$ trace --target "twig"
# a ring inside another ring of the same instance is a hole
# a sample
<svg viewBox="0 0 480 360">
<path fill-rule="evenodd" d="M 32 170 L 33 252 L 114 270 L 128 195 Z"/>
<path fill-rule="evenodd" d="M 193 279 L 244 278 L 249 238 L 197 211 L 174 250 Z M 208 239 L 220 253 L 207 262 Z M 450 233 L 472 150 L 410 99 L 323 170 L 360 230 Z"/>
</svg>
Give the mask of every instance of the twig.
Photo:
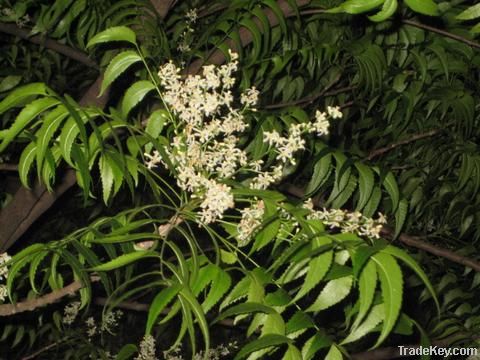
<svg viewBox="0 0 480 360">
<path fill-rule="evenodd" d="M 454 34 L 447 31 L 443 30 L 427 25 L 413 21 L 408 19 L 403 19 L 402 23 L 425 30 L 436 33 L 441 35 L 466 44 L 472 47 L 480 49 L 480 43 L 470 40 L 459 35 Z"/>
<path fill-rule="evenodd" d="M 29 360 L 34 359 L 39 355 L 57 346 L 61 341 L 57 341 L 55 342 L 45 346 L 37 351 L 27 356 L 22 358 L 22 360 Z"/>
<path fill-rule="evenodd" d="M 372 151 L 370 153 L 366 158 L 366 160 L 372 160 L 372 159 L 392 150 L 400 146 L 408 144 L 425 138 L 431 137 L 441 132 L 443 130 L 439 129 L 435 129 L 424 133 L 414 135 L 407 139 L 400 141 L 396 143 L 393 143 L 385 147 L 379 148 Z"/>
<path fill-rule="evenodd" d="M 480 272 L 480 262 L 475 260 L 458 254 L 454 252 L 429 243 L 425 241 L 420 237 L 402 233 L 398 236 L 398 240 L 405 245 L 419 249 L 440 257 L 444 258 L 461 265 L 469 267 L 478 272 Z M 304 194 L 303 190 L 292 184 L 289 184 L 282 187 L 282 190 L 295 197 L 299 198 L 303 198 Z M 394 235 L 394 231 L 390 228 L 384 226 L 381 232 L 382 236 L 393 239 Z M 318 206 L 320 204 L 314 204 Z"/>
<path fill-rule="evenodd" d="M 32 36 L 28 30 L 21 28 L 14 24 L 0 22 L 0 31 L 12 35 L 17 36 L 23 39 L 55 51 L 77 61 L 95 69 L 99 69 L 99 66 L 92 60 L 83 52 L 66 45 L 60 43 L 54 40 L 45 37 L 41 35 L 36 35 Z"/>
<path fill-rule="evenodd" d="M 56 302 L 68 295 L 72 295 L 85 286 L 81 281 L 77 280 L 70 284 L 60 289 L 52 291 L 52 292 L 35 299 L 31 299 L 22 301 L 15 304 L 6 304 L 0 305 L 0 316 L 9 316 L 28 311 L 32 311 L 36 309 Z M 99 281 L 101 279 L 96 275 L 90 277 L 91 283 Z"/>
<path fill-rule="evenodd" d="M 0 171 L 9 171 L 14 172 L 18 171 L 18 165 L 16 164 L 1 164 L 0 162 Z"/>
<path fill-rule="evenodd" d="M 274 109 L 292 106 L 300 105 L 305 106 L 313 102 L 319 98 L 324 97 L 333 96 L 342 93 L 350 91 L 356 89 L 357 86 L 350 86 L 336 89 L 328 91 L 331 86 L 329 86 L 317 94 L 309 96 L 296 100 L 288 102 L 284 102 L 276 104 L 269 105 L 262 107 L 265 109 Z"/>
</svg>

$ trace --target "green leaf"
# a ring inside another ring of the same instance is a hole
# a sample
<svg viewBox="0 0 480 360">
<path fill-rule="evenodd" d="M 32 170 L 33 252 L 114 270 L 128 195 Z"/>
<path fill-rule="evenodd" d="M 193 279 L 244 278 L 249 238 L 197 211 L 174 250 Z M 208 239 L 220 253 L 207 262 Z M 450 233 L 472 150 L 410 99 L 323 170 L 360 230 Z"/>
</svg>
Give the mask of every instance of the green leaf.
<svg viewBox="0 0 480 360">
<path fill-rule="evenodd" d="M 370 11 L 378 7 L 383 4 L 385 0 L 347 0 L 339 6 L 335 8 L 330 9 L 326 12 L 332 13 L 345 12 L 351 14 L 358 14 Z"/>
<path fill-rule="evenodd" d="M 292 301 L 295 302 L 304 296 L 318 284 L 324 277 L 330 268 L 333 260 L 333 250 L 324 253 L 316 257 L 309 262 L 307 275 L 303 284 L 299 291 L 295 297 Z"/>
<path fill-rule="evenodd" d="M 15 87 L 21 82 L 22 78 L 22 76 L 14 75 L 7 75 L 0 83 L 0 92 L 2 92 L 10 90 Z"/>
<path fill-rule="evenodd" d="M 137 52 L 129 50 L 121 53 L 115 56 L 112 60 L 107 67 L 101 86 L 100 94 L 101 96 L 104 92 L 110 85 L 117 78 L 132 65 L 138 62 L 142 61 L 142 59 Z"/>
<path fill-rule="evenodd" d="M 267 334 L 247 344 L 239 351 L 234 360 L 239 360 L 244 358 L 248 355 L 254 352 L 267 348 L 284 344 L 290 344 L 291 340 L 287 337 L 282 335 L 274 334 Z"/>
<path fill-rule="evenodd" d="M 395 212 L 399 204 L 400 198 L 400 192 L 398 186 L 398 185 L 393 174 L 394 173 L 388 172 L 383 181 L 383 185 L 386 190 L 388 193 L 392 202 L 392 207 L 391 212 Z M 373 169 L 379 174 L 380 174 L 380 170 L 376 167 Z"/>
<path fill-rule="evenodd" d="M 403 262 L 415 272 L 424 283 L 428 290 L 431 294 L 434 301 L 436 305 L 438 313 L 440 314 L 440 305 L 434 288 L 429 280 L 427 275 L 414 259 L 402 249 L 389 245 L 381 251 L 395 257 Z"/>
<path fill-rule="evenodd" d="M 152 302 L 149 310 L 148 315 L 146 326 L 146 334 L 150 334 L 152 329 L 156 322 L 158 317 L 164 309 L 172 300 L 178 293 L 183 286 L 179 284 L 175 284 L 171 286 L 162 290 L 157 294 Z"/>
<path fill-rule="evenodd" d="M 318 334 L 318 333 L 306 341 L 302 349 L 302 355 L 304 360 L 309 360 L 313 359 L 316 353 L 321 349 L 331 345 L 331 340 L 327 337 L 321 334 Z"/>
<path fill-rule="evenodd" d="M 457 14 L 456 19 L 461 20 L 470 20 L 475 19 L 480 17 L 480 3 L 477 4 L 469 7 L 458 15 Z"/>
<path fill-rule="evenodd" d="M 126 360 L 130 359 L 132 355 L 138 352 L 138 348 L 133 344 L 126 344 L 121 348 L 119 352 L 116 356 L 115 360 Z"/>
<path fill-rule="evenodd" d="M 137 252 L 128 253 L 120 256 L 112 260 L 102 264 L 94 267 L 89 270 L 94 271 L 108 271 L 122 267 L 138 260 L 142 258 L 149 257 L 154 257 L 159 256 L 155 252 L 149 251 L 135 251 Z"/>
<path fill-rule="evenodd" d="M 403 278 L 401 270 L 396 260 L 389 254 L 380 252 L 372 256 L 371 259 L 376 263 L 380 280 L 384 305 L 385 318 L 381 333 L 379 338 L 374 346 L 375 347 L 379 346 L 387 337 L 393 328 L 400 313 L 403 297 Z"/>
<path fill-rule="evenodd" d="M 217 269 L 216 274 L 212 281 L 210 286 L 210 290 L 207 296 L 202 304 L 202 307 L 205 313 L 209 311 L 222 297 L 228 290 L 231 285 L 231 279 L 227 272 L 220 268 L 216 267 Z"/>
<path fill-rule="evenodd" d="M 343 356 L 339 349 L 338 349 L 336 345 L 332 345 L 330 349 L 325 358 L 325 360 L 343 360 Z"/>
<path fill-rule="evenodd" d="M 0 102 L 0 114 L 12 108 L 22 104 L 27 100 L 34 96 L 42 95 L 44 96 L 48 95 L 49 88 L 45 84 L 41 83 L 33 83 L 21 87 L 16 89 Z"/>
<path fill-rule="evenodd" d="M 282 360 L 303 360 L 301 352 L 293 345 L 289 343 L 288 348 Z"/>
<path fill-rule="evenodd" d="M 59 104 L 59 102 L 57 99 L 51 98 L 46 97 L 35 100 L 26 106 L 18 115 L 11 127 L 3 134 L 3 138 L 0 144 L 0 153 L 5 150 L 5 149 L 14 138 L 32 121 L 39 115 L 43 112 L 52 107 Z"/>
<path fill-rule="evenodd" d="M 353 330 L 341 343 L 342 345 L 356 341 L 363 337 L 375 329 L 378 324 L 384 319 L 384 304 L 374 305 L 364 322 L 358 327 Z"/>
<path fill-rule="evenodd" d="M 198 323 L 204 339 L 205 347 L 208 350 L 210 346 L 210 340 L 209 327 L 202 308 L 195 297 L 188 288 L 184 287 L 179 292 L 182 299 L 188 302 L 190 308 L 195 316 Z M 191 336 L 194 336 L 193 332 Z"/>
<path fill-rule="evenodd" d="M 374 262 L 369 260 L 360 275 L 359 280 L 358 286 L 359 290 L 359 309 L 358 314 L 352 327 L 354 329 L 357 327 L 367 314 L 372 304 L 374 299 L 377 282 L 377 272 L 376 267 Z"/>
<path fill-rule="evenodd" d="M 123 26 L 119 26 L 115 27 L 111 27 L 97 34 L 92 38 L 90 40 L 86 46 L 88 48 L 94 45 L 102 43 L 117 41 L 123 41 L 128 42 L 134 45 L 138 44 L 136 43 L 136 35 L 134 31 L 127 27 Z"/>
<path fill-rule="evenodd" d="M 27 146 L 23 151 L 20 157 L 18 169 L 21 182 L 24 187 L 29 188 L 29 184 L 28 177 L 31 167 L 35 159 L 37 146 L 35 142 L 30 142 Z"/>
<path fill-rule="evenodd" d="M 248 302 L 240 304 L 231 307 L 223 312 L 217 317 L 216 321 L 222 320 L 222 319 L 236 315 L 245 314 L 250 314 L 260 312 L 269 314 L 271 313 L 275 313 L 275 310 L 268 306 L 259 303 Z"/>
<path fill-rule="evenodd" d="M 439 15 L 439 11 L 438 6 L 433 0 L 404 0 L 405 4 L 412 10 L 418 13 L 431 16 L 437 16 Z"/>
<path fill-rule="evenodd" d="M 102 185 L 102 191 L 104 203 L 107 204 L 109 199 L 112 192 L 113 185 L 114 181 L 114 171 L 109 157 L 105 155 L 102 155 L 99 162 L 99 167 Z"/>
<path fill-rule="evenodd" d="M 121 104 L 122 114 L 126 117 L 129 113 L 137 104 L 141 102 L 146 95 L 151 91 L 155 89 L 155 85 L 150 81 L 145 80 L 141 80 L 136 82 L 131 86 L 128 89 L 125 93 L 124 97 Z"/>
<path fill-rule="evenodd" d="M 385 1 L 381 10 L 376 14 L 368 17 L 371 21 L 377 22 L 381 22 L 384 21 L 389 18 L 394 14 L 398 7 L 398 3 L 397 0 L 385 0 Z"/>
<path fill-rule="evenodd" d="M 352 287 L 353 281 L 353 277 L 350 275 L 333 280 L 329 281 L 322 290 L 320 294 L 316 300 L 306 311 L 310 311 L 315 312 L 319 311 L 324 310 L 342 301 L 350 292 Z"/>
<path fill-rule="evenodd" d="M 399 203 L 399 205 L 396 211 L 395 212 L 395 231 L 394 238 L 396 238 L 400 233 L 402 229 L 406 219 L 408 212 L 408 202 L 406 199 L 402 199 Z"/>
<path fill-rule="evenodd" d="M 41 169 L 45 156 L 46 151 L 51 139 L 62 122 L 69 114 L 65 106 L 61 105 L 54 109 L 44 117 L 43 125 L 36 134 L 37 140 L 36 158 L 37 162 L 37 169 Z"/>
<path fill-rule="evenodd" d="M 355 165 L 359 173 L 358 181 L 359 185 L 359 199 L 356 208 L 357 210 L 361 210 L 366 205 L 372 194 L 374 186 L 374 175 L 372 170 L 367 166 L 359 162 L 356 162 Z"/>
</svg>

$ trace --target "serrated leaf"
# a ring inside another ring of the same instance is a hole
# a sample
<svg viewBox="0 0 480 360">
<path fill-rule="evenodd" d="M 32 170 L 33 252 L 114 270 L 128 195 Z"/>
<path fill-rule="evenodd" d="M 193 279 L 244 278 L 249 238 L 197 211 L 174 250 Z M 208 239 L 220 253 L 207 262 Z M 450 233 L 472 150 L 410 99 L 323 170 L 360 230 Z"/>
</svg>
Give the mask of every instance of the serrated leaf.
<svg viewBox="0 0 480 360">
<path fill-rule="evenodd" d="M 138 62 L 142 61 L 142 59 L 137 52 L 129 50 L 121 53 L 115 56 L 109 64 L 106 69 L 102 83 L 100 93 L 100 97 L 104 92 L 110 85 L 117 78 L 132 65 Z"/>
<path fill-rule="evenodd" d="M 353 281 L 353 277 L 349 275 L 337 279 L 331 280 L 327 283 L 320 293 L 316 300 L 306 311 L 310 311 L 315 312 L 319 311 L 324 310 L 342 301 L 350 292 L 352 287 Z"/>
<path fill-rule="evenodd" d="M 27 100 L 34 96 L 42 95 L 44 96 L 48 95 L 48 87 L 43 83 L 32 83 L 18 88 L 13 91 L 5 98 L 0 102 L 0 114 L 12 108 L 22 104 Z"/>
<path fill-rule="evenodd" d="M 122 108 L 122 113 L 126 118 L 129 113 L 137 104 L 141 102 L 146 95 L 151 91 L 155 89 L 155 85 L 150 81 L 145 80 L 141 80 L 136 82 L 131 86 L 128 89 L 125 93 L 124 97 L 122 101 L 121 110 Z"/>
<path fill-rule="evenodd" d="M 370 258 L 376 263 L 381 286 L 383 301 L 384 299 L 384 309 L 385 317 L 381 333 L 374 347 L 378 346 L 385 340 L 392 330 L 400 313 L 403 297 L 403 278 L 401 270 L 396 260 L 390 255 L 386 253 L 377 253 Z"/>
<path fill-rule="evenodd" d="M 385 0 L 347 0 L 337 7 L 329 10 L 326 12 L 332 13 L 345 12 L 351 14 L 358 14 L 370 11 L 382 5 Z"/>
<path fill-rule="evenodd" d="M 374 181 L 374 174 L 370 167 L 356 161 L 355 166 L 358 171 L 359 175 L 358 179 L 359 189 L 359 199 L 357 204 L 356 209 L 359 210 L 363 209 L 366 205 L 372 194 L 374 187 L 375 182 Z"/>
<path fill-rule="evenodd" d="M 324 277 L 330 268 L 333 260 L 333 250 L 324 253 L 318 256 L 310 261 L 308 267 L 308 271 L 303 284 L 299 291 L 295 297 L 292 301 L 295 302 L 301 298 L 305 295 L 317 285 Z"/>
<path fill-rule="evenodd" d="M 33 142 L 30 142 L 27 146 L 23 151 L 20 157 L 18 169 L 21 182 L 24 187 L 29 188 L 29 184 L 28 177 L 31 167 L 35 160 L 36 154 L 36 149 L 37 145 Z"/>
<path fill-rule="evenodd" d="M 319 334 L 316 334 L 306 341 L 302 349 L 302 355 L 304 360 L 311 360 L 319 350 L 328 346 L 332 343 L 330 339 L 327 337 L 323 335 Z"/>
<path fill-rule="evenodd" d="M 434 288 L 429 280 L 427 275 L 414 259 L 402 249 L 389 245 L 384 249 L 382 251 L 395 257 L 403 262 L 415 272 L 424 283 L 428 290 L 431 294 L 434 301 L 436 305 L 438 313 L 440 314 L 440 305 Z"/>
<path fill-rule="evenodd" d="M 433 16 L 437 16 L 439 15 L 439 11 L 438 6 L 433 0 L 404 0 L 405 4 L 412 10 L 415 12 L 426 15 Z"/>
<path fill-rule="evenodd" d="M 26 105 L 18 115 L 12 125 L 7 131 L 3 133 L 3 138 L 0 144 L 0 153 L 5 150 L 5 149 L 24 128 L 39 115 L 43 112 L 54 106 L 59 104 L 59 101 L 57 99 L 46 97 L 47 98 L 42 98 L 32 101 L 30 104 Z"/>
<path fill-rule="evenodd" d="M 338 349 L 336 345 L 332 345 L 330 348 L 330 349 L 325 358 L 325 360 L 343 360 L 343 356 L 339 349 Z"/>
<path fill-rule="evenodd" d="M 111 160 L 106 155 L 102 155 L 99 162 L 99 167 L 102 185 L 102 191 L 104 203 L 107 204 L 109 199 L 112 192 L 113 185 L 114 181 L 114 172 L 112 166 L 110 162 Z"/>
<path fill-rule="evenodd" d="M 137 44 L 136 39 L 136 35 L 134 31 L 127 27 L 123 26 L 119 26 L 115 27 L 111 27 L 97 34 L 87 43 L 86 47 L 88 48 L 94 45 L 102 43 L 117 41 L 125 41 L 135 45 Z"/>
<path fill-rule="evenodd" d="M 376 14 L 368 17 L 371 21 L 377 22 L 381 22 L 384 21 L 389 18 L 394 14 L 398 7 L 398 3 L 397 0 L 385 0 L 381 10 Z"/>
<path fill-rule="evenodd" d="M 359 294 L 359 307 L 358 314 L 352 327 L 352 329 L 356 329 L 356 328 L 368 313 L 372 304 L 374 299 L 377 282 L 377 271 L 375 263 L 371 260 L 367 262 L 360 275 L 358 284 Z"/>
<path fill-rule="evenodd" d="M 164 309 L 173 299 L 179 292 L 182 287 L 183 286 L 179 284 L 175 284 L 171 286 L 160 291 L 155 297 L 151 304 L 148 312 L 148 316 L 146 325 L 146 329 L 145 333 L 150 335 L 152 329 L 156 322 L 158 317 Z"/>
<path fill-rule="evenodd" d="M 16 75 L 7 75 L 0 83 L 0 92 L 2 92 L 10 90 L 17 86 L 21 81 L 22 80 L 22 76 Z"/>
<path fill-rule="evenodd" d="M 114 259 L 100 265 L 94 267 L 89 270 L 94 271 L 108 271 L 116 269 L 122 267 L 138 260 L 147 257 L 154 257 L 159 256 L 155 252 L 149 251 L 135 251 L 137 252 L 128 253 L 120 256 Z"/>
<path fill-rule="evenodd" d="M 274 309 L 268 306 L 259 303 L 247 302 L 245 303 L 239 304 L 231 307 L 223 312 L 217 317 L 216 321 L 222 320 L 222 319 L 236 315 L 257 313 L 259 312 L 268 314 L 271 313 L 275 313 Z"/>
<path fill-rule="evenodd" d="M 367 317 L 363 323 L 352 331 L 341 343 L 342 345 L 356 341 L 363 337 L 375 329 L 378 324 L 384 319 L 384 304 L 380 304 L 374 306 L 369 313 Z"/>
<path fill-rule="evenodd" d="M 456 19 L 461 20 L 472 20 L 480 17 L 480 3 L 469 7 L 458 15 L 457 14 Z"/>
<path fill-rule="evenodd" d="M 394 238 L 396 238 L 400 233 L 402 229 L 408 214 L 408 202 L 406 199 L 402 199 L 399 203 L 399 205 L 396 211 L 395 212 L 395 231 Z"/>
<path fill-rule="evenodd" d="M 41 169 L 45 156 L 46 151 L 51 139 L 58 128 L 61 124 L 64 119 L 68 116 L 68 112 L 65 106 L 61 105 L 54 109 L 44 117 L 43 123 L 42 127 L 36 132 L 37 141 L 36 139 L 37 144 L 36 155 L 37 169 Z"/>
<path fill-rule="evenodd" d="M 284 344 L 288 344 L 292 341 L 287 337 L 282 335 L 274 334 L 268 334 L 257 339 L 246 344 L 237 354 L 233 360 L 240 360 L 244 358 L 248 355 L 254 352 L 267 348 Z"/>
<path fill-rule="evenodd" d="M 210 286 L 210 290 L 206 298 L 202 304 L 202 307 L 205 313 L 209 311 L 222 297 L 228 290 L 231 285 L 231 279 L 227 272 L 222 269 L 217 267 L 216 275 L 213 279 Z"/>
<path fill-rule="evenodd" d="M 301 352 L 293 345 L 289 343 L 288 348 L 282 360 L 303 360 Z"/>
</svg>

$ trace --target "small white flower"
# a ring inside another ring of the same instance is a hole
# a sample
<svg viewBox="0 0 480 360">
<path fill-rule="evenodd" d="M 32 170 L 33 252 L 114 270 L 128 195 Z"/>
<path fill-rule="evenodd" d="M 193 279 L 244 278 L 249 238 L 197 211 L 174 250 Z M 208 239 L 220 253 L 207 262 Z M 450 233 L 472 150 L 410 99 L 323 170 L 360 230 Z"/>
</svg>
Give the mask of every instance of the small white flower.
<svg viewBox="0 0 480 360">
<path fill-rule="evenodd" d="M 327 109 L 328 114 L 334 119 L 341 118 L 343 117 L 343 115 L 341 111 L 339 106 L 335 106 L 335 107 L 328 106 Z"/>
<path fill-rule="evenodd" d="M 6 285 L 0 285 L 0 302 L 3 302 L 8 296 L 8 290 Z"/>
<path fill-rule="evenodd" d="M 150 335 L 145 335 L 140 344 L 140 350 L 138 356 L 134 359 L 137 360 L 156 360 L 158 359 L 155 354 L 156 352 L 156 346 L 155 339 Z"/>
<path fill-rule="evenodd" d="M 66 305 L 64 309 L 64 315 L 62 319 L 62 322 L 67 325 L 71 325 L 73 323 L 77 316 L 81 305 L 81 303 L 77 301 Z"/>
</svg>

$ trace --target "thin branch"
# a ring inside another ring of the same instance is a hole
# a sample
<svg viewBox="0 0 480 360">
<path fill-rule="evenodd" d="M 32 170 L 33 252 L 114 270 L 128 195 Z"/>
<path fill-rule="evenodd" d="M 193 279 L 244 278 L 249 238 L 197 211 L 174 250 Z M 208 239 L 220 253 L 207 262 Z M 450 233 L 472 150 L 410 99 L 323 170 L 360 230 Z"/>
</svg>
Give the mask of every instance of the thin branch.
<svg viewBox="0 0 480 360">
<path fill-rule="evenodd" d="M 46 38 L 45 36 L 39 35 L 31 35 L 29 31 L 21 28 L 14 24 L 0 22 L 0 32 L 2 32 L 19 37 L 23 39 L 52 50 L 64 55 L 72 59 L 98 70 L 100 67 L 83 52 L 66 45 L 54 40 Z"/>
<path fill-rule="evenodd" d="M 57 346 L 62 341 L 57 341 L 55 342 L 50 344 L 43 347 L 37 351 L 27 356 L 22 358 L 22 360 L 29 360 L 37 358 L 37 356 Z"/>
<path fill-rule="evenodd" d="M 0 171 L 1 171 L 17 172 L 18 170 L 18 165 L 16 164 L 4 164 L 0 163 Z"/>
<path fill-rule="evenodd" d="M 472 47 L 480 49 L 480 43 L 473 41 L 459 35 L 454 34 L 447 31 L 436 28 L 431 26 L 416 22 L 412 20 L 407 19 L 403 19 L 402 23 L 425 30 L 436 33 L 441 35 L 466 44 Z"/>
<path fill-rule="evenodd" d="M 305 106 L 309 104 L 322 97 L 326 97 L 333 96 L 346 92 L 353 90 L 357 88 L 357 86 L 352 86 L 344 87 L 328 91 L 331 86 L 329 86 L 320 92 L 316 94 L 292 101 L 269 105 L 262 107 L 265 109 L 276 109 L 285 107 L 294 106 L 298 105 Z"/>
<path fill-rule="evenodd" d="M 66 296 L 75 294 L 79 290 L 85 286 L 81 281 L 77 280 L 70 284 L 60 289 L 52 291 L 52 292 L 35 299 L 24 300 L 15 304 L 6 304 L 0 305 L 0 316 L 11 316 L 20 313 L 28 311 L 33 311 L 38 308 L 46 306 L 56 302 Z M 93 283 L 98 281 L 101 279 L 97 276 L 91 276 L 89 280 Z"/>
<path fill-rule="evenodd" d="M 366 160 L 370 160 L 403 145 L 410 144 L 410 143 L 436 135 L 442 131 L 442 129 L 434 129 L 427 132 L 414 135 L 409 138 L 389 145 L 385 147 L 379 148 L 372 151 L 370 153 L 366 158 Z"/>
<path fill-rule="evenodd" d="M 68 295 L 72 295 L 83 287 L 83 284 L 77 280 L 65 287 L 54 291 L 38 298 L 37 299 L 25 300 L 16 304 L 8 304 L 0 305 L 0 316 L 8 316 L 27 311 L 32 311 L 36 309 L 50 304 L 55 302 Z M 183 218 L 175 214 L 167 223 L 159 227 L 158 231 L 160 236 L 167 237 L 170 232 L 183 221 Z M 99 276 L 91 276 L 90 279 L 92 283 L 100 280 Z"/>
</svg>

